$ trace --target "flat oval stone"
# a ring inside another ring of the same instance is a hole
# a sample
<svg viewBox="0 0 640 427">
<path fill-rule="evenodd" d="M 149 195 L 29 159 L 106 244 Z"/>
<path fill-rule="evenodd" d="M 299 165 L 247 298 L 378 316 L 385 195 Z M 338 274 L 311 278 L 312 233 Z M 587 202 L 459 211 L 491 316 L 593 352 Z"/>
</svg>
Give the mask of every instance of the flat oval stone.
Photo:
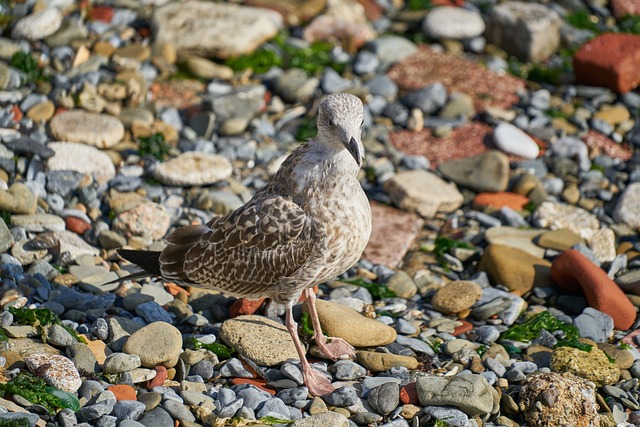
<svg viewBox="0 0 640 427">
<path fill-rule="evenodd" d="M 231 164 L 228 159 L 222 156 L 208 153 L 198 152 L 187 152 L 157 166 L 154 172 L 154 177 L 166 185 L 191 186 L 207 185 L 228 178 L 231 174 L 233 169 Z"/>
<path fill-rule="evenodd" d="M 124 136 L 124 126 L 120 120 L 115 117 L 104 114 L 99 114 L 78 110 L 72 110 L 70 111 L 65 111 L 53 117 L 50 123 L 50 129 L 53 136 L 59 140 L 64 141 L 78 142 L 104 149 L 113 147 L 121 141 Z"/>
<path fill-rule="evenodd" d="M 73 171 L 94 176 L 98 181 L 109 180 L 115 176 L 115 168 L 113 163 L 108 155 L 96 148 L 81 143 L 71 142 L 57 142 L 48 144 L 48 147 L 55 152 L 54 156 L 48 159 L 47 164 L 47 171 L 55 171 L 60 170 Z"/>
<path fill-rule="evenodd" d="M 25 362 L 28 368 L 37 375 L 45 379 L 46 382 L 52 386 L 72 393 L 77 391 L 82 383 L 79 373 L 71 361 L 64 356 L 51 354 L 31 354 L 25 358 Z"/>
<path fill-rule="evenodd" d="M 485 29 L 485 24 L 481 15 L 475 12 L 458 7 L 448 6 L 435 7 L 425 18 L 422 27 L 423 32 L 430 37 L 436 39 L 453 39 L 457 40 L 473 38 L 482 35 Z"/>
<path fill-rule="evenodd" d="M 527 159 L 535 159 L 539 154 L 539 147 L 531 137 L 514 125 L 502 121 L 494 130 L 493 137 L 496 147 L 505 152 L 523 157 Z"/>
</svg>

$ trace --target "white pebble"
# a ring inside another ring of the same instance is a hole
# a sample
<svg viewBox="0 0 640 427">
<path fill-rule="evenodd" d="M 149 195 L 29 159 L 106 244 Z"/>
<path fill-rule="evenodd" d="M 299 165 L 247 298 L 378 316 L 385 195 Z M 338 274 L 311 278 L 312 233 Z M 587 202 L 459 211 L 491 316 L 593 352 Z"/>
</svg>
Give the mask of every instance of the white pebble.
<svg viewBox="0 0 640 427">
<path fill-rule="evenodd" d="M 506 153 L 513 154 L 528 159 L 535 159 L 539 154 L 539 148 L 533 139 L 524 132 L 515 126 L 505 122 L 501 122 L 494 130 L 493 136 L 496 147 Z"/>
</svg>

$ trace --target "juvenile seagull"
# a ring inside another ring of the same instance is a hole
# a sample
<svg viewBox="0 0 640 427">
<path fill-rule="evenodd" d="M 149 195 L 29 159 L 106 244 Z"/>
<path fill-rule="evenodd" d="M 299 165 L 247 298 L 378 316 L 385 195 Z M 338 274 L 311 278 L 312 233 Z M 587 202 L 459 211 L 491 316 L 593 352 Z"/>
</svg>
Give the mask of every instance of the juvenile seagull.
<svg viewBox="0 0 640 427">
<path fill-rule="evenodd" d="M 343 273 L 359 259 L 368 241 L 371 230 L 371 215 L 370 206 L 357 178 L 364 156 L 361 134 L 363 125 L 363 105 L 357 97 L 347 94 L 334 94 L 327 97 L 321 104 L 317 123 L 318 133 L 315 138 L 293 151 L 267 185 L 256 193 L 245 205 L 224 216 L 215 218 L 204 225 L 185 226 L 167 235 L 168 246 L 161 252 L 120 250 L 119 254 L 148 272 L 168 279 L 222 292 L 228 295 L 252 299 L 268 297 L 278 303 L 286 304 L 285 322 L 299 356 L 306 386 L 313 395 L 322 396 L 334 390 L 327 378 L 312 368 L 306 358 L 306 352 L 297 334 L 297 324 L 293 318 L 292 309 L 303 293 L 306 299 L 315 334 L 315 342 L 325 355 L 333 359 L 346 355 L 355 356 L 354 348 L 341 338 L 325 338 L 322 332 L 315 304 L 315 295 L 311 288 Z"/>
</svg>

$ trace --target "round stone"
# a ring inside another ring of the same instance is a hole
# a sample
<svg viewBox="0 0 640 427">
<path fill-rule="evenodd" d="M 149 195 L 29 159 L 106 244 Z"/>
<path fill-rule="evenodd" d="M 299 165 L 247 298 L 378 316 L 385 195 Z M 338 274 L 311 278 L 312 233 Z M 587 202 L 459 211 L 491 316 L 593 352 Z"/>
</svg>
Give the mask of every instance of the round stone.
<svg viewBox="0 0 640 427">
<path fill-rule="evenodd" d="M 225 157 L 208 153 L 198 152 L 187 152 L 157 166 L 154 172 L 154 177 L 166 185 L 187 186 L 194 186 L 207 185 L 228 178 L 231 174 L 233 169 L 229 160 Z"/>
<path fill-rule="evenodd" d="M 115 231 L 119 232 L 126 237 L 141 236 L 156 240 L 161 239 L 166 233 L 171 223 L 171 219 L 164 206 L 151 202 L 144 202 L 132 208 L 121 213 L 115 218 L 113 226 Z"/>
<path fill-rule="evenodd" d="M 468 309 L 477 301 L 482 297 L 482 288 L 474 282 L 466 281 L 454 281 L 448 283 L 437 291 L 430 301 L 435 309 L 446 314 L 456 314 Z"/>
<path fill-rule="evenodd" d="M 182 350 L 182 337 L 180 331 L 173 326 L 165 322 L 154 322 L 140 329 L 132 334 L 124 345 L 123 352 L 138 355 L 143 367 L 153 368 L 159 365 L 167 367 L 172 367 L 176 365 L 179 356 Z"/>
<path fill-rule="evenodd" d="M 434 8 L 425 18 L 422 25 L 422 29 L 425 34 L 430 37 L 438 40 L 443 39 L 456 39 L 454 40 L 468 39 L 480 36 L 485 31 L 485 25 L 481 16 L 477 13 L 459 7 L 445 6 Z"/>
<path fill-rule="evenodd" d="M 118 144 L 124 136 L 124 126 L 120 120 L 115 117 L 104 114 L 99 114 L 78 110 L 73 110 L 69 111 L 65 111 L 53 117 L 50 123 L 50 129 L 53 136 L 59 140 L 64 141 L 78 142 L 97 147 L 102 149 L 111 148 Z"/>
</svg>

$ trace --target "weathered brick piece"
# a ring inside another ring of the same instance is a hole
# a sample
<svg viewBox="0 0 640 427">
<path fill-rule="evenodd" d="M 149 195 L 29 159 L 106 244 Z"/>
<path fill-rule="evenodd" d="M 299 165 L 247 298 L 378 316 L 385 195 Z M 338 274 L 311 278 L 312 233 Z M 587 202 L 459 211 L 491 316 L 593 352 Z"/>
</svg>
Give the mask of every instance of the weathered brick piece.
<svg viewBox="0 0 640 427">
<path fill-rule="evenodd" d="M 640 35 L 606 33 L 599 36 L 585 44 L 575 55 L 573 59 L 574 71 L 577 83 L 595 86 L 607 87 L 619 93 L 625 93 L 635 88 L 640 82 Z"/>
</svg>

